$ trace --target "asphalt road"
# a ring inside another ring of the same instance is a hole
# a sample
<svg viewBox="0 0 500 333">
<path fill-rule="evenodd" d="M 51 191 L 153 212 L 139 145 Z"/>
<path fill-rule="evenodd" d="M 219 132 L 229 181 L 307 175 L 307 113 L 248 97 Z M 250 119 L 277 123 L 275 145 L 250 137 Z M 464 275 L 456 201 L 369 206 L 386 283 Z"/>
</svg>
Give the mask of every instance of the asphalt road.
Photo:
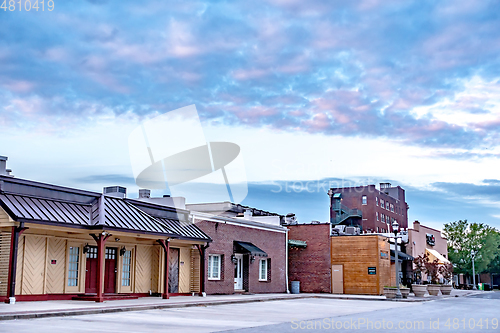
<svg viewBox="0 0 500 333">
<path fill-rule="evenodd" d="M 0 332 L 30 333 L 87 332 L 208 332 L 270 332 L 275 333 L 304 331 L 311 332 L 333 331 L 337 332 L 368 331 L 380 331 L 393 330 L 404 332 L 433 332 L 442 331 L 465 332 L 500 332 L 500 293 L 495 292 L 471 297 L 450 298 L 436 301 L 412 303 L 381 301 L 374 301 L 327 299 L 305 299 L 184 308 L 127 312 L 91 315 L 8 321 L 0 321 Z"/>
<path fill-rule="evenodd" d="M 274 333 L 291 332 L 325 332 L 329 331 L 340 332 L 367 331 L 367 332 L 380 331 L 421 332 L 500 332 L 500 292 L 489 292 L 484 294 L 467 297 L 449 298 L 423 303 L 419 306 L 402 308 L 381 309 L 372 311 L 342 316 L 326 317 L 303 321 L 293 321 L 279 324 L 236 330 L 225 331 L 225 333 L 235 332 L 244 333 L 263 333 L 270 332 Z"/>
</svg>

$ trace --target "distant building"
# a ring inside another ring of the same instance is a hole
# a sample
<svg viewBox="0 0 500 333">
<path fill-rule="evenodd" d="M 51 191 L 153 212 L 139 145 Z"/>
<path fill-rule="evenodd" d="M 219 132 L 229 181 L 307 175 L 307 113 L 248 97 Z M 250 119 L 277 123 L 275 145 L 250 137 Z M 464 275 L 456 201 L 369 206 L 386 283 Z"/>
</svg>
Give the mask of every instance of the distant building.
<svg viewBox="0 0 500 333">
<path fill-rule="evenodd" d="M 420 224 L 420 221 L 415 221 L 412 228 L 408 230 L 408 243 L 406 247 L 406 252 L 414 257 L 427 253 L 432 262 L 435 258 L 442 264 L 449 263 L 447 245 L 447 239 L 441 235 L 441 231 Z M 427 276 L 425 275 L 421 278 L 425 281 L 427 280 Z"/>
<path fill-rule="evenodd" d="M 386 233 L 391 231 L 393 222 L 397 221 L 401 230 L 406 230 L 408 227 L 408 218 L 407 211 L 409 207 L 405 200 L 405 190 L 399 186 L 394 187 L 389 183 L 381 183 L 378 190 L 375 185 L 335 188 L 331 188 L 328 193 L 330 197 L 330 221 L 334 226 L 339 224 L 346 225 L 359 226 L 362 233 Z"/>
<path fill-rule="evenodd" d="M 309 224 L 302 224 L 288 225 L 289 230 L 289 281 L 300 281 L 300 291 L 311 293 L 361 294 L 382 295 L 383 287 L 391 284 L 391 265 L 390 246 L 386 236 L 373 234 L 331 236 L 331 223 L 313 223 Z"/>
</svg>

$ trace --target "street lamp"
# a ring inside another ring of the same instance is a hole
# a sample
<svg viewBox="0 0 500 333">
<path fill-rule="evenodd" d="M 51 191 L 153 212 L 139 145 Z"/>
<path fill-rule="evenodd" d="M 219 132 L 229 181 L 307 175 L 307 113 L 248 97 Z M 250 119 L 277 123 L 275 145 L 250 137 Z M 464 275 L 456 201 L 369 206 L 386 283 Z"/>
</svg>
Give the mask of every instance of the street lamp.
<svg viewBox="0 0 500 333">
<path fill-rule="evenodd" d="M 474 262 L 475 258 L 475 254 L 476 254 L 473 248 L 471 251 L 472 264 L 473 274 L 473 290 L 477 290 L 476 286 L 475 273 L 475 264 Z"/>
<path fill-rule="evenodd" d="M 400 299 L 403 297 L 402 296 L 399 285 L 399 270 L 398 263 L 399 259 L 398 252 L 398 244 L 397 240 L 399 237 L 397 236 L 399 229 L 399 224 L 395 220 L 392 225 L 393 230 L 394 234 L 395 246 L 395 261 L 396 277 L 396 281 L 397 291 L 395 297 L 396 299 Z"/>
</svg>

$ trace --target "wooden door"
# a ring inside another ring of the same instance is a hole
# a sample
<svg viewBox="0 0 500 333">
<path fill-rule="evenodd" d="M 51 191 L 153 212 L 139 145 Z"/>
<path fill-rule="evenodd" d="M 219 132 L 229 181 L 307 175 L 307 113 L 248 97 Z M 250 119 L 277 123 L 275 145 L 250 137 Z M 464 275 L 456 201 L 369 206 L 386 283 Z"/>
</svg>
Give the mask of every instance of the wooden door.
<svg viewBox="0 0 500 333">
<path fill-rule="evenodd" d="M 169 293 L 178 293 L 179 291 L 179 258 L 180 252 L 178 248 L 170 248 L 169 257 L 169 268 L 168 285 L 168 289 Z"/>
<path fill-rule="evenodd" d="M 116 264 L 117 248 L 106 248 L 105 257 L 104 293 L 116 293 L 116 276 L 117 268 Z"/>
<path fill-rule="evenodd" d="M 86 268 L 85 289 L 85 293 L 89 293 L 96 294 L 97 292 L 97 280 L 98 276 L 97 263 L 98 263 L 97 256 L 97 247 L 91 246 L 86 254 Z"/>
<path fill-rule="evenodd" d="M 344 292 L 343 277 L 343 265 L 332 265 L 332 293 L 337 294 L 343 294 Z"/>
</svg>

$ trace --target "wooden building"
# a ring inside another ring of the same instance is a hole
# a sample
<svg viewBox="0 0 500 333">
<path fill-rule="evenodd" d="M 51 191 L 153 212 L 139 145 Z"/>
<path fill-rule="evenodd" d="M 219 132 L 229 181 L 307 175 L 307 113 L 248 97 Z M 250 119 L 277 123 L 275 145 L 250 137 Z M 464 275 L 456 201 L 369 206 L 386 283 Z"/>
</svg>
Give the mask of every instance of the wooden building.
<svg viewBox="0 0 500 333">
<path fill-rule="evenodd" d="M 387 238 L 379 235 L 368 235 L 346 236 L 331 236 L 332 288 L 334 293 L 383 295 L 383 286 L 390 286 L 390 250 Z"/>
<path fill-rule="evenodd" d="M 126 188 L 119 187 L 105 188 L 104 194 L 51 185 L 0 175 L 0 298 L 9 302 L 28 300 L 83 299 L 101 302 L 107 299 L 127 298 L 154 295 L 168 296 L 204 292 L 204 261 L 205 250 L 211 239 L 191 222 L 188 210 L 168 206 L 169 198 L 154 202 L 143 199 L 126 199 Z"/>
<path fill-rule="evenodd" d="M 390 249 L 387 237 L 373 234 L 331 236 L 331 223 L 313 223 L 311 224 L 297 224 L 288 226 L 290 243 L 289 256 L 289 271 L 290 281 L 300 281 L 300 292 L 318 292 L 348 294 L 363 294 L 378 295 L 383 294 L 383 287 L 390 285 Z M 297 241 L 305 241 L 302 246 L 294 245 Z"/>
</svg>

